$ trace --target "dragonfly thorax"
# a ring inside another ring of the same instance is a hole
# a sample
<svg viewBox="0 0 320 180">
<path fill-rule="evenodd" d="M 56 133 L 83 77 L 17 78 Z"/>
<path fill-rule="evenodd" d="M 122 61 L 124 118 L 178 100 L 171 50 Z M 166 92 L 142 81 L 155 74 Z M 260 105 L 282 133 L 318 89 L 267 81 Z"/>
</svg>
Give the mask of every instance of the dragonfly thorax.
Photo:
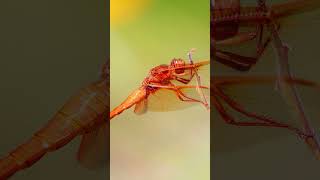
<svg viewBox="0 0 320 180">
<path fill-rule="evenodd" d="M 155 83 L 160 84 L 167 84 L 172 78 L 172 74 L 170 70 L 169 72 L 169 66 L 167 65 L 159 65 L 159 66 L 152 68 L 149 73 L 149 76 L 145 78 L 144 82 L 142 83 L 145 84 Z"/>
<path fill-rule="evenodd" d="M 150 75 L 153 76 L 157 76 L 161 75 L 159 76 L 164 76 L 168 74 L 169 74 L 169 66 L 164 64 L 162 65 L 160 65 L 151 69 L 150 71 Z"/>
</svg>

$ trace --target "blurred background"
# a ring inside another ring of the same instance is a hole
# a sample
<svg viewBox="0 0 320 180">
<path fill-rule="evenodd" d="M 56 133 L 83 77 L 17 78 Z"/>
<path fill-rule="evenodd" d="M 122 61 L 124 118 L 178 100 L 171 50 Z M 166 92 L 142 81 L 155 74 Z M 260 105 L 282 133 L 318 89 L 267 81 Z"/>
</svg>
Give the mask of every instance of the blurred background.
<svg viewBox="0 0 320 180">
<path fill-rule="evenodd" d="M 220 180 L 247 179 L 289 179 L 293 180 L 304 179 L 317 179 L 320 177 L 319 170 L 319 163 L 305 144 L 292 133 L 286 130 L 272 128 L 250 127 L 242 127 L 232 126 L 224 123 L 217 113 L 213 112 L 210 117 L 213 117 L 213 128 L 211 129 L 213 146 L 212 161 L 212 178 Z M 320 10 L 316 11 L 297 15 L 282 19 L 281 24 L 280 37 L 290 47 L 289 56 L 289 61 L 291 68 L 295 76 L 309 80 L 320 82 L 319 73 L 319 58 L 318 33 L 320 29 Z M 297 120 L 292 117 L 289 108 L 275 89 L 275 83 L 256 86 L 236 86 L 226 89 L 226 92 L 250 111 L 271 117 L 283 122 L 298 125 Z M 277 56 L 275 54 L 275 49 L 270 45 L 262 57 L 249 73 L 239 73 L 218 63 L 213 62 L 214 72 L 218 75 L 248 75 L 252 76 L 259 75 L 276 75 Z M 299 87 L 299 91 L 305 106 L 306 111 L 317 133 L 320 134 L 319 91 L 317 90 L 304 87 Z M 253 44 L 249 43 L 242 46 L 237 45 L 229 48 L 232 52 L 236 52 L 243 55 L 253 55 L 255 50 Z M 240 2 L 244 5 L 256 5 L 257 1 L 253 0 L 244 0 Z M 287 1 L 267 0 L 268 4 L 284 2 Z M 237 114 L 232 114 L 243 120 L 247 120 L 246 118 Z"/>
<path fill-rule="evenodd" d="M 134 90 L 140 86 L 143 79 L 147 76 L 150 69 L 161 64 L 169 64 L 172 58 L 180 58 L 187 59 L 187 53 L 192 47 L 197 49 L 193 60 L 209 60 L 210 41 L 209 36 L 210 29 L 209 24 L 209 2 L 205 0 L 197 1 L 190 1 L 148 0 L 128 1 L 111 0 L 111 59 L 110 76 L 111 109 L 118 105 Z M 209 118 L 209 112 L 202 106 L 196 105 L 189 108 L 170 112 L 148 112 L 142 116 L 134 114 L 133 109 L 129 109 L 113 119 L 111 123 L 111 180 L 122 180 L 129 179 L 133 180 L 150 179 L 154 180 L 203 179 L 209 179 L 210 148 L 209 129 L 210 125 Z"/>
</svg>

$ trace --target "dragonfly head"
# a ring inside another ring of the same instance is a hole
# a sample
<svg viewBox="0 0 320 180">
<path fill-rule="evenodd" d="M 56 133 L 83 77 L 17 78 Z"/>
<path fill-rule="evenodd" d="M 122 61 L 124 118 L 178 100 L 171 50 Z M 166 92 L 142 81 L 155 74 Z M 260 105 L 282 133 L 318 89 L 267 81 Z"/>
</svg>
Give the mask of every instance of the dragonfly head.
<svg viewBox="0 0 320 180">
<path fill-rule="evenodd" d="M 178 58 L 178 59 L 175 58 L 171 60 L 171 64 L 170 64 L 172 68 L 177 68 L 186 66 L 185 65 L 185 61 L 182 59 Z M 184 73 L 185 69 L 181 68 L 180 69 L 176 69 L 174 70 L 176 74 L 180 74 Z"/>
</svg>

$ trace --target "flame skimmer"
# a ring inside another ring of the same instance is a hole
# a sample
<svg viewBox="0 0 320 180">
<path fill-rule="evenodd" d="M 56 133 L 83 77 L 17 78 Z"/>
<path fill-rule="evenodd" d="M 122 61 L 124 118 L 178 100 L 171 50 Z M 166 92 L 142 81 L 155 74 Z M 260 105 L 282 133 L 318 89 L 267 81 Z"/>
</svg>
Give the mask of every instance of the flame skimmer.
<svg viewBox="0 0 320 180">
<path fill-rule="evenodd" d="M 252 112 L 247 109 L 247 107 L 241 104 L 231 97 L 230 97 L 226 91 L 226 89 L 230 88 L 234 88 L 237 86 L 249 86 L 267 84 L 271 84 L 277 81 L 277 76 L 216 76 L 212 79 L 211 86 L 211 100 L 214 107 L 220 115 L 223 120 L 227 123 L 232 125 L 241 126 L 252 126 L 271 127 L 287 129 L 294 133 L 307 144 L 314 154 L 318 160 L 320 157 L 320 152 L 317 146 L 315 135 L 305 131 L 305 129 L 301 129 L 294 127 L 288 123 L 284 123 L 270 117 Z M 296 78 L 289 78 L 285 80 L 285 83 L 292 84 L 300 85 L 320 90 L 320 85 L 314 82 L 302 79 Z M 232 114 L 232 110 L 241 114 L 248 119 L 252 120 L 240 120 Z"/>
<path fill-rule="evenodd" d="M 203 91 L 208 91 L 209 88 L 206 86 L 202 86 L 201 83 L 200 77 L 198 74 L 198 70 L 204 66 L 209 65 L 209 61 L 204 61 L 196 63 L 190 62 L 188 65 L 184 60 L 180 59 L 173 59 L 169 65 L 160 65 L 155 67 L 150 70 L 149 74 L 143 81 L 140 87 L 134 91 L 118 106 L 113 109 L 110 113 L 110 120 L 124 111 L 134 106 L 135 106 L 134 112 L 137 114 L 141 114 L 145 113 L 148 109 L 152 111 L 167 111 L 173 108 L 173 110 L 183 108 L 195 103 L 200 103 L 209 109 L 208 102 Z M 197 85 L 187 85 L 195 78 Z M 162 107 L 157 106 L 162 102 L 165 103 Z M 197 99 L 195 95 L 198 92 L 200 99 Z M 158 96 L 157 99 L 151 100 L 152 98 Z M 177 102 L 169 102 L 173 100 Z M 183 85 L 176 84 L 178 83 L 183 84 Z M 169 97 L 170 94 L 174 96 Z"/>
<path fill-rule="evenodd" d="M 107 142 L 109 126 L 107 121 L 109 110 L 109 73 L 108 62 L 103 66 L 101 75 L 99 80 L 80 90 L 79 93 L 71 97 L 46 125 L 34 134 L 29 140 L 12 151 L 6 156 L 0 159 L 0 178 L 1 180 L 9 178 L 18 171 L 27 168 L 31 166 L 43 157 L 46 153 L 57 150 L 67 144 L 77 136 L 82 135 L 82 139 L 78 153 L 78 161 L 88 168 L 93 168 L 103 162 L 96 161 L 91 158 L 93 154 L 92 149 L 94 145 L 101 149 L 101 161 L 107 160 L 103 158 L 107 149 Z M 99 141 L 101 136 L 104 141 Z M 94 153 L 98 153 L 96 150 Z"/>
<path fill-rule="evenodd" d="M 286 44 L 282 42 L 278 32 L 280 28 L 279 19 L 292 15 L 320 8 L 320 1 L 312 0 L 295 0 L 267 6 L 265 0 L 257 0 L 258 6 L 240 6 L 240 0 L 214 0 L 211 8 L 211 37 L 212 59 L 240 71 L 248 71 L 260 58 L 268 45 L 272 40 L 278 60 L 278 67 L 276 84 L 282 96 L 288 104 L 292 104 L 297 112 L 293 113 L 298 116 L 303 126 L 303 130 L 299 130 L 286 127 L 294 131 L 300 136 L 305 136 L 304 140 L 312 149 L 318 159 L 320 159 L 320 141 L 316 135 L 315 131 L 306 115 L 304 107 L 296 87 L 295 83 L 288 83 L 288 79 L 292 81 L 295 79 L 290 71 L 288 57 L 288 48 Z M 255 55 L 251 57 L 236 54 L 231 52 L 219 50 L 216 46 L 224 46 L 242 44 L 256 39 Z M 256 117 L 256 119 L 265 121 L 264 126 L 283 127 L 287 125 L 281 124 L 270 124 L 269 120 L 262 117 Z M 255 31 L 242 32 L 238 32 L 240 27 L 254 27 Z M 224 95 L 219 89 L 212 89 L 218 94 L 226 101 L 228 97 Z M 271 33 L 268 37 L 264 39 L 264 27 Z M 255 114 L 247 114 L 241 109 L 236 109 L 243 114 L 250 115 L 252 118 Z M 254 124 L 248 122 L 247 126 L 253 126 Z M 245 123 L 236 123 L 236 125 L 245 125 Z M 230 100 L 229 105 L 235 103 Z M 232 105 L 240 108 L 236 103 Z M 256 126 L 263 125 L 257 122 Z M 224 118 L 229 118 L 225 113 Z M 220 106 L 218 102 L 215 106 Z M 219 114 L 223 114 L 222 109 Z"/>
</svg>

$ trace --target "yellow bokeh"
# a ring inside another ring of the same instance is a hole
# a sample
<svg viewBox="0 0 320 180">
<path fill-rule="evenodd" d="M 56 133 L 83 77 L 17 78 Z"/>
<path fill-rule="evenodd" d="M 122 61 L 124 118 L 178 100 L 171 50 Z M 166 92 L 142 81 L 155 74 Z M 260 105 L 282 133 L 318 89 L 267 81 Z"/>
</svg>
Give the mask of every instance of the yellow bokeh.
<svg viewBox="0 0 320 180">
<path fill-rule="evenodd" d="M 110 3 L 110 19 L 111 25 L 118 25 L 118 24 L 126 22 L 136 17 L 142 12 L 148 4 L 149 4 L 150 0 L 111 0 Z"/>
</svg>

